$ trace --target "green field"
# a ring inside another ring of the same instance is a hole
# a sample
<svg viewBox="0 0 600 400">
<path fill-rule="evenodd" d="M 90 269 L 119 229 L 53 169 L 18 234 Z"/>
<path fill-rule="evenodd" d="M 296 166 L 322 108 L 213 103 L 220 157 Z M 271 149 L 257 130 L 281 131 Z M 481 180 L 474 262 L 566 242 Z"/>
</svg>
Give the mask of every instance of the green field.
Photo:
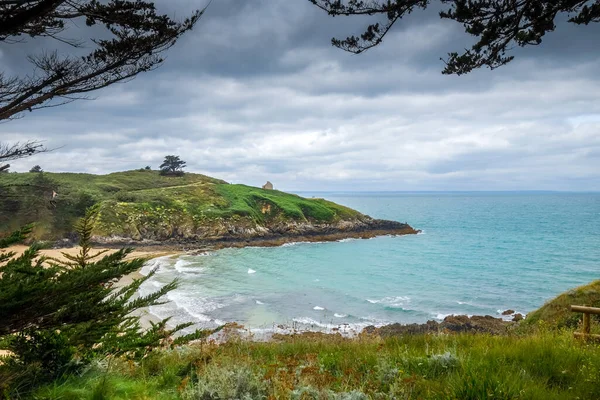
<svg viewBox="0 0 600 400">
<path fill-rule="evenodd" d="M 123 360 L 102 360 L 82 376 L 68 379 L 43 388 L 37 392 L 37 399 L 429 399 L 486 399 L 600 399 L 600 346 L 576 341 L 568 331 L 540 331 L 534 334 L 496 337 L 485 335 L 421 335 L 390 338 L 365 337 L 349 340 L 334 336 L 312 335 L 288 339 L 283 342 L 257 343 L 234 341 L 221 345 L 190 346 L 174 350 L 158 352 L 136 365 Z"/>
<path fill-rule="evenodd" d="M 217 234 L 230 223 L 238 227 L 247 228 L 290 221 L 323 223 L 364 218 L 359 212 L 322 199 L 308 199 L 275 190 L 268 190 L 242 185 L 233 185 L 204 175 L 188 173 L 180 177 L 162 176 L 156 171 L 137 170 L 102 175 L 63 173 L 20 173 L 0 174 L 0 231 L 7 231 L 32 222 L 36 222 L 35 237 L 40 238 L 55 239 L 69 234 L 76 219 L 82 216 L 86 208 L 99 202 L 103 207 L 97 233 L 106 236 L 115 235 L 139 239 L 144 238 L 164 240 L 173 237 L 192 237 L 198 234 Z M 53 191 L 57 193 L 55 200 L 51 201 Z"/>
</svg>

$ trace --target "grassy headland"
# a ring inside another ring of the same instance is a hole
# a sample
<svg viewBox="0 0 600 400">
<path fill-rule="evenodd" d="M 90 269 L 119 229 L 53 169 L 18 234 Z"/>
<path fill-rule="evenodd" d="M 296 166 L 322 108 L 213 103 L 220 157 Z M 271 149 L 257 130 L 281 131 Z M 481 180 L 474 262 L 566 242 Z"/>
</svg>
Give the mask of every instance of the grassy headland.
<svg viewBox="0 0 600 400">
<path fill-rule="evenodd" d="M 600 280 L 597 280 L 592 283 L 575 288 L 565 292 L 543 305 L 541 308 L 529 314 L 523 322 L 523 327 L 532 327 L 540 323 L 545 324 L 557 328 L 576 328 L 581 320 L 581 313 L 570 312 L 570 305 L 580 305 L 600 308 Z M 600 321 L 600 315 L 591 315 L 592 320 Z"/>
<path fill-rule="evenodd" d="M 535 334 L 521 336 L 457 335 L 411 335 L 381 339 L 372 335 L 353 339 L 314 334 L 288 338 L 280 342 L 259 343 L 232 341 L 219 345 L 190 346 L 172 351 L 157 352 L 139 364 L 116 360 L 100 362 L 85 374 L 37 391 L 38 399 L 253 399 L 507 399 L 600 399 L 600 346 L 576 341 L 569 332 L 540 331 Z"/>
<path fill-rule="evenodd" d="M 161 242 L 170 240 L 184 242 L 247 241 L 259 239 L 276 242 L 278 238 L 287 238 L 323 240 L 360 235 L 364 236 L 389 233 L 416 233 L 409 225 L 386 221 L 375 220 L 359 212 L 323 199 L 309 199 L 275 190 L 265 190 L 244 185 L 228 184 L 221 180 L 198 174 L 188 173 L 182 176 L 161 176 L 157 171 L 137 170 L 102 175 L 63 173 L 13 173 L 0 175 L 0 231 L 7 231 L 32 222 L 36 222 L 35 237 L 46 239 L 58 239 L 70 235 L 74 221 L 84 214 L 86 208 L 98 202 L 101 206 L 101 215 L 97 225 L 98 237 L 114 243 L 143 240 Z M 53 200 L 52 193 L 58 193 Z"/>
</svg>

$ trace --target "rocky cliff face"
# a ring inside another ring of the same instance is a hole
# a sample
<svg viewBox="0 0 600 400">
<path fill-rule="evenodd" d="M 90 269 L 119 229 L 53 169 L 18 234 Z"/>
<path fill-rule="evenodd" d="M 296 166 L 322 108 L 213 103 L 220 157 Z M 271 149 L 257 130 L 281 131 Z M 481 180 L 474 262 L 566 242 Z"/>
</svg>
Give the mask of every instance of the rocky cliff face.
<svg viewBox="0 0 600 400">
<path fill-rule="evenodd" d="M 195 226 L 187 224 L 179 226 L 167 224 L 149 229 L 142 227 L 128 227 L 123 234 L 103 235 L 95 236 L 94 241 L 101 244 L 163 245 L 168 244 L 182 244 L 202 246 L 211 245 L 218 247 L 240 247 L 248 245 L 255 245 L 274 246 L 289 242 L 302 241 L 314 242 L 319 241 L 332 241 L 350 238 L 370 238 L 383 235 L 396 235 L 415 234 L 419 232 L 407 224 L 394 221 L 375 219 L 365 216 L 350 220 L 344 220 L 328 223 L 304 221 L 274 221 L 270 223 L 258 224 L 242 219 L 230 219 L 200 224 Z"/>
</svg>

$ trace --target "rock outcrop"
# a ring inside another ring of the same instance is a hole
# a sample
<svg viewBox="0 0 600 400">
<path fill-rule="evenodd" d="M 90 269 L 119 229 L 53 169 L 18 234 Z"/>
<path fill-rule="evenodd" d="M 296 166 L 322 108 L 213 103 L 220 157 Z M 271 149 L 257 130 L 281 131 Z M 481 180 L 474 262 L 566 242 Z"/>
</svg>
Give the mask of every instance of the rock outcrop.
<svg viewBox="0 0 600 400">
<path fill-rule="evenodd" d="M 405 325 L 397 323 L 380 327 L 370 326 L 362 330 L 366 333 L 375 334 L 385 337 L 412 334 L 439 333 L 443 332 L 450 333 L 472 332 L 475 333 L 485 333 L 497 335 L 505 334 L 509 326 L 515 323 L 505 321 L 488 315 L 484 316 L 474 316 L 470 317 L 465 315 L 452 315 L 447 317 L 440 323 L 432 320 L 428 321 L 424 324 L 411 324 Z"/>
<path fill-rule="evenodd" d="M 334 241 L 349 238 L 365 239 L 385 235 L 398 235 L 415 234 L 419 232 L 406 223 L 371 218 L 366 216 L 352 220 L 345 220 L 329 223 L 286 221 L 280 221 L 264 224 L 246 224 L 240 221 L 224 220 L 217 223 L 206 224 L 192 229 L 173 231 L 141 231 L 139 237 L 111 236 L 95 236 L 93 242 L 104 245 L 160 246 L 184 244 L 189 247 L 199 247 L 212 246 L 217 248 L 226 247 L 243 247 L 251 245 L 270 246 L 277 246 L 285 243 L 302 241 L 307 242 Z"/>
</svg>

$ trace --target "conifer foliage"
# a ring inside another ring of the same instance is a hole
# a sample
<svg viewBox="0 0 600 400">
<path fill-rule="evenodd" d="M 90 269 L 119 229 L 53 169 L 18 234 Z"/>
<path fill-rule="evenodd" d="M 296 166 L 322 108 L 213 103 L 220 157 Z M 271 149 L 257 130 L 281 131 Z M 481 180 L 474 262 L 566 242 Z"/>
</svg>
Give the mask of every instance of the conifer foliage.
<svg viewBox="0 0 600 400">
<path fill-rule="evenodd" d="M 600 0 L 407 0 L 308 0 L 332 16 L 355 16 L 366 18 L 379 15 L 381 20 L 369 24 L 360 36 L 352 35 L 344 39 L 332 38 L 332 45 L 349 52 L 359 54 L 381 43 L 393 26 L 414 12 L 432 7 L 440 9 L 439 16 L 443 19 L 453 20 L 463 25 L 465 32 L 475 38 L 474 45 L 462 52 L 450 52 L 444 60 L 445 66 L 443 73 L 460 75 L 468 73 L 480 67 L 498 68 L 513 60 L 514 56 L 508 54 L 516 47 L 535 46 L 541 44 L 546 34 L 553 32 L 557 27 L 557 21 L 562 20 L 579 25 L 587 25 L 600 22 Z"/>
<path fill-rule="evenodd" d="M 141 308 L 163 303 L 161 298 L 178 284 L 174 281 L 148 296 L 137 296 L 137 290 L 155 271 L 140 279 L 135 279 L 129 284 L 120 286 L 113 284 L 120 278 L 141 268 L 145 260 L 140 258 L 125 260 L 133 249 L 125 248 L 109 254 L 105 251 L 94 252 L 90 245 L 95 222 L 100 212 L 99 207 L 91 207 L 75 228 L 80 236 L 80 252 L 76 255 L 63 254 L 64 260 L 44 257 L 39 254 L 40 247 L 34 244 L 18 257 L 13 253 L 0 253 L 0 350 L 8 350 L 13 354 L 0 360 L 0 398 L 29 390 L 39 384 L 78 370 L 95 357 L 124 356 L 139 360 L 156 347 L 177 345 L 208 336 L 212 331 L 198 331 L 172 339 L 176 333 L 188 327 L 191 323 L 179 325 L 171 329 L 167 328 L 168 319 L 152 324 L 148 330 L 142 330 L 139 312 Z M 24 238 L 32 228 L 28 227 L 0 241 L 1 249 Z"/>
<path fill-rule="evenodd" d="M 181 160 L 179 156 L 171 155 L 167 155 L 164 160 L 162 164 L 159 166 L 160 170 L 160 174 L 163 175 L 181 176 L 184 174 L 183 169 L 186 165 L 185 161 Z"/>
</svg>

